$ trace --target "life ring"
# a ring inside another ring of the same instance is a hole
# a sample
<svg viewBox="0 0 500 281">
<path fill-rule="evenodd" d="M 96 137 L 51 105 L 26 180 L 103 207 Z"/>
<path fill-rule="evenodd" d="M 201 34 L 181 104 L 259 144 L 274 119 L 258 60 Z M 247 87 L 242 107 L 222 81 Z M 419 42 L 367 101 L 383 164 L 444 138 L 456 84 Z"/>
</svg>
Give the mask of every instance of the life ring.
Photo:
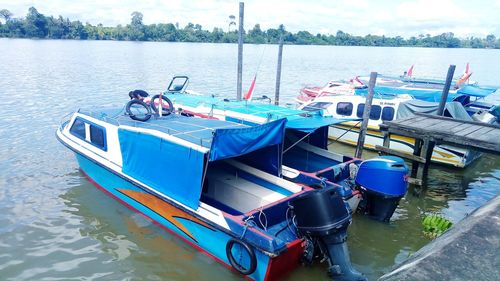
<svg viewBox="0 0 500 281">
<path fill-rule="evenodd" d="M 168 104 L 168 108 L 163 107 L 164 105 L 162 107 L 162 115 L 165 116 L 169 115 L 173 112 L 174 108 L 173 104 L 166 96 L 162 95 L 161 96 L 163 101 L 167 103 Z M 158 115 L 159 109 L 156 105 L 154 101 L 160 97 L 160 95 L 156 95 L 151 98 L 150 105 L 153 111 Z"/>
<path fill-rule="evenodd" d="M 235 270 L 244 275 L 249 275 L 255 272 L 257 266 L 257 262 L 255 253 L 253 249 L 246 243 L 242 241 L 232 238 L 234 239 L 230 239 L 226 246 L 226 254 L 229 261 L 231 265 Z M 243 249 L 247 252 L 250 259 L 250 264 L 248 268 L 243 267 L 242 265 L 238 263 L 232 253 L 232 249 L 235 244 L 241 245 L 242 251 Z"/>
<path fill-rule="evenodd" d="M 144 122 L 150 119 L 152 115 L 151 109 L 150 108 L 147 104 L 140 100 L 134 99 L 128 102 L 126 106 L 126 111 L 128 115 L 129 115 L 131 119 Z M 146 112 L 144 116 L 139 116 L 133 113 L 131 109 L 132 105 L 137 105 L 143 107 Z"/>
</svg>

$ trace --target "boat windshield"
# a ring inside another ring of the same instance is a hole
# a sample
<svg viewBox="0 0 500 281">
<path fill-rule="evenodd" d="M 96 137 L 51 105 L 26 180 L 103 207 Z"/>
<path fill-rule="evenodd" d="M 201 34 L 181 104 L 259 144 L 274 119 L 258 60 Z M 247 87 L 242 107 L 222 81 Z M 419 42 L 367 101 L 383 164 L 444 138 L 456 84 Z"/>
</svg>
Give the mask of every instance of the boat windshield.
<svg viewBox="0 0 500 281">
<path fill-rule="evenodd" d="M 312 111 L 318 111 L 323 109 L 327 109 L 333 103 L 329 102 L 313 102 L 303 108 L 302 109 L 302 110 L 311 112 Z"/>
</svg>

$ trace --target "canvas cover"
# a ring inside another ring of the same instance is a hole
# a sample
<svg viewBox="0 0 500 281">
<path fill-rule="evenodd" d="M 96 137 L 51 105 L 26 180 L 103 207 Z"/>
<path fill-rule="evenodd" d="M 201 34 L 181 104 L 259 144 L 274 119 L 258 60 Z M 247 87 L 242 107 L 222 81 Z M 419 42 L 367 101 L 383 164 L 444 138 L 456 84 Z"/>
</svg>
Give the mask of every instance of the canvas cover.
<svg viewBox="0 0 500 281">
<path fill-rule="evenodd" d="M 264 170 L 279 174 L 281 166 L 282 143 L 284 136 L 285 119 L 284 119 L 253 127 L 240 125 L 231 127 L 214 129 L 211 134 L 211 142 L 210 150 L 203 146 L 189 146 L 184 142 L 191 140 L 186 138 L 176 138 L 182 141 L 177 141 L 135 129 L 119 127 L 118 134 L 123 163 L 122 172 L 144 183 L 165 195 L 170 197 L 189 207 L 194 209 L 198 208 L 205 168 L 209 161 L 215 161 L 229 158 L 238 157 L 244 160 L 246 155 L 254 154 L 253 159 L 259 159 L 259 163 L 266 165 Z M 196 118 L 181 119 L 186 122 L 209 124 L 209 120 Z M 223 121 L 216 121 L 219 127 L 221 122 L 232 123 Z M 193 140 L 193 144 L 198 144 Z"/>
<path fill-rule="evenodd" d="M 437 114 L 438 109 L 439 105 L 438 103 L 422 101 L 423 100 L 408 100 L 410 101 L 401 102 L 398 109 L 396 119 L 401 119 L 407 117 L 413 116 L 417 113 L 433 114 Z M 461 120 L 472 120 L 472 119 L 467 112 L 463 106 L 458 102 L 448 102 L 445 106 L 445 113 L 449 114 L 453 118 Z"/>
</svg>

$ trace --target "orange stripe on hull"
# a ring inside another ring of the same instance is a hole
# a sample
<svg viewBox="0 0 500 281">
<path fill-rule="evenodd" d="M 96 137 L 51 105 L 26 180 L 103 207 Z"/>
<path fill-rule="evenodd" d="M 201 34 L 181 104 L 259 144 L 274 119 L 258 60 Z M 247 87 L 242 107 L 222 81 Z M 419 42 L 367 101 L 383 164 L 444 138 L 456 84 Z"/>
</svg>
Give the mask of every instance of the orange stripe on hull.
<svg viewBox="0 0 500 281">
<path fill-rule="evenodd" d="M 192 234 L 178 219 L 179 218 L 189 220 L 212 230 L 214 229 L 211 226 L 194 216 L 184 212 L 153 195 L 146 193 L 125 189 L 117 190 L 138 202 L 147 207 L 161 216 L 167 220 L 189 237 L 195 241 L 198 242 L 196 238 Z"/>
</svg>

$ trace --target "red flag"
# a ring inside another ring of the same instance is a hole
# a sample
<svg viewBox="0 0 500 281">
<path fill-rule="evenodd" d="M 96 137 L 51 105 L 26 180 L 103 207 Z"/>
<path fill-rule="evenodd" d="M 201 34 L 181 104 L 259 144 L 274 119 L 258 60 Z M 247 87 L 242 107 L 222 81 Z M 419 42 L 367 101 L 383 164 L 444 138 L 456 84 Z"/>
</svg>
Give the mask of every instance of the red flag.
<svg viewBox="0 0 500 281">
<path fill-rule="evenodd" d="M 252 97 L 253 90 L 255 85 L 256 79 L 256 75 L 255 75 L 247 92 L 244 96 L 244 99 L 248 101 L 250 101 Z"/>
<path fill-rule="evenodd" d="M 469 74 L 469 63 L 466 64 L 465 73 L 464 72 L 465 75 Z"/>
<path fill-rule="evenodd" d="M 412 65 L 409 69 L 407 73 L 407 76 L 411 77 L 412 75 L 414 65 Z"/>
</svg>

